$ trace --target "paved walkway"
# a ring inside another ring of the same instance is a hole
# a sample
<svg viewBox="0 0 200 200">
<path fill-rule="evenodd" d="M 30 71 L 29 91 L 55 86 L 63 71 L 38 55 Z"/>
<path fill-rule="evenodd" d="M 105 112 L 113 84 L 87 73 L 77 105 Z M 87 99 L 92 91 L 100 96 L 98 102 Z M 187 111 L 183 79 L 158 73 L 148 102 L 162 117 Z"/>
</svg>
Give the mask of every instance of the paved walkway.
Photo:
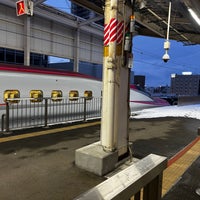
<svg viewBox="0 0 200 200">
<path fill-rule="evenodd" d="M 90 123 L 72 126 L 55 127 L 43 130 L 39 129 L 35 130 L 18 131 L 14 132 L 14 136 L 0 138 L 0 199 L 3 200 L 65 200 L 72 199 L 82 193 L 106 179 L 103 177 L 99 177 L 76 167 L 74 164 L 74 154 L 75 150 L 83 146 L 90 144 L 99 140 L 100 126 L 99 121 Z M 141 158 L 151 153 L 167 156 L 169 160 L 169 166 L 164 173 L 163 190 L 164 200 L 174 200 L 179 199 L 183 200 L 184 198 L 177 198 L 177 193 L 182 193 L 187 185 L 188 189 L 192 183 L 194 189 L 189 191 L 192 198 L 192 195 L 196 196 L 190 200 L 195 200 L 200 198 L 194 191 L 200 186 L 195 182 L 190 180 L 196 180 L 192 172 L 196 170 L 200 162 L 198 158 L 200 150 L 200 142 L 197 134 L 197 130 L 199 126 L 199 120 L 176 118 L 160 118 L 162 119 L 136 120 L 130 121 L 130 135 L 129 139 L 133 142 L 134 148 L 134 156 Z M 186 176 L 185 187 L 180 187 L 178 187 L 184 179 L 184 171 Z M 191 176 L 188 181 L 187 173 L 193 163 L 194 165 L 190 172 Z"/>
<path fill-rule="evenodd" d="M 170 193 L 175 190 L 170 190 L 177 182 L 178 184 L 176 185 L 179 185 L 182 178 L 183 174 L 190 170 L 194 170 L 192 169 L 196 167 L 190 168 L 193 165 L 197 165 L 197 168 L 200 168 L 199 162 L 197 163 L 196 159 L 200 159 L 200 137 L 198 137 L 181 151 L 179 153 L 169 160 L 168 164 L 168 168 L 164 171 L 163 182 L 163 190 L 162 194 L 165 195 L 169 190 L 169 194 L 163 199 L 167 200 L 167 199 L 171 200 L 175 199 L 186 200 L 190 199 L 193 200 L 200 199 L 200 195 L 199 197 L 196 193 L 195 195 L 195 191 L 200 185 L 199 177 L 200 172 L 193 174 L 193 177 L 190 177 L 190 181 L 189 182 L 185 182 L 185 187 L 179 188 L 179 192 L 173 192 L 174 196 L 174 199 Z M 191 188 L 192 184 L 193 186 L 193 190 L 187 193 L 187 196 L 183 195 L 186 188 Z M 198 182 L 195 187 L 194 187 L 196 180 L 195 176 L 196 177 L 198 177 Z"/>
</svg>

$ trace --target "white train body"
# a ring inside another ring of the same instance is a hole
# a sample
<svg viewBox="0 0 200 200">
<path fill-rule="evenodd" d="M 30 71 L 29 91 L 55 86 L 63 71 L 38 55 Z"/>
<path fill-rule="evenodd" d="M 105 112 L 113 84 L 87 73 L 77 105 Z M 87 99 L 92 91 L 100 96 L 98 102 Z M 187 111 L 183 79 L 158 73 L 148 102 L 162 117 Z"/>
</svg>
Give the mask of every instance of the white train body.
<svg viewBox="0 0 200 200">
<path fill-rule="evenodd" d="M 26 98 L 30 97 L 30 90 L 39 90 L 43 91 L 43 97 L 51 97 L 52 90 L 61 90 L 63 93 L 63 97 L 68 97 L 70 91 L 75 90 L 79 91 L 79 96 L 84 96 L 84 91 L 89 90 L 93 92 L 94 97 L 101 97 L 101 87 L 102 83 L 99 81 L 94 79 L 90 79 L 86 76 L 80 74 L 55 71 L 51 71 L 34 69 L 26 70 L 21 69 L 13 72 L 13 69 L 5 70 L 0 70 L 0 86 L 1 84 L 0 93 L 0 104 L 4 103 L 4 92 L 7 90 L 18 90 L 20 93 L 20 98 Z"/>
<path fill-rule="evenodd" d="M 27 67 L 10 66 L 1 64 L 0 67 L 0 115 L 5 114 L 5 99 L 11 97 L 5 92 L 10 91 L 18 91 L 18 98 L 31 98 L 31 91 L 42 91 L 42 98 L 48 98 L 52 97 L 52 91 L 62 91 L 62 98 L 69 98 L 70 93 L 75 91 L 78 93 L 78 97 L 84 97 L 86 91 L 91 91 L 92 97 L 97 98 L 101 98 L 102 94 L 102 82 L 86 75 L 78 74 L 80 73 L 68 72 L 48 69 L 42 69 Z M 130 106 L 131 112 L 142 109 L 150 107 L 169 105 L 164 101 L 159 99 L 159 101 L 155 100 L 145 93 L 139 90 L 135 87 L 131 87 L 130 92 Z"/>
</svg>

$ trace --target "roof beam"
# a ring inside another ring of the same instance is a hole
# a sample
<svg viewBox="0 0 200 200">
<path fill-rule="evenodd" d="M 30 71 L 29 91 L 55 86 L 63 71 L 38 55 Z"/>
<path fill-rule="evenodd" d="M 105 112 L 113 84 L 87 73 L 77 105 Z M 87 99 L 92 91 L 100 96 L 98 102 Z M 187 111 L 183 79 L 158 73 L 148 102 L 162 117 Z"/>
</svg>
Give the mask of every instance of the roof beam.
<svg viewBox="0 0 200 200">
<path fill-rule="evenodd" d="M 89 24 L 93 22 L 98 21 L 104 18 L 101 16 L 97 16 L 97 17 L 89 19 L 90 20 L 86 20 L 84 21 L 79 24 L 79 27 L 84 25 Z"/>
<path fill-rule="evenodd" d="M 37 5 L 45 2 L 47 0 L 34 0 L 34 6 L 38 6 Z"/>
<path fill-rule="evenodd" d="M 150 23 L 149 20 L 150 19 L 147 19 L 138 12 L 135 12 L 135 18 L 137 22 L 150 30 L 155 33 L 155 35 L 159 36 L 160 37 L 165 37 L 164 31 L 162 30 L 161 30 L 160 26 L 159 26 L 154 23 Z"/>
<path fill-rule="evenodd" d="M 98 6 L 93 3 L 89 2 L 91 1 L 83 0 L 71 0 L 71 2 L 73 2 L 88 9 L 93 11 L 100 15 L 104 15 L 104 13 L 103 8 L 102 8 Z"/>
<path fill-rule="evenodd" d="M 66 13 L 60 12 L 60 16 L 58 13 L 58 10 L 56 10 L 56 11 L 52 9 L 52 10 L 50 9 L 46 6 L 42 4 L 35 8 L 35 10 L 34 13 L 39 16 L 50 19 L 59 23 L 63 24 L 63 25 L 72 27 L 76 29 L 79 28 L 78 19 L 77 17 L 71 15 Z M 93 33 L 91 34 L 97 35 L 103 37 L 103 26 L 101 29 L 99 26 L 87 25 L 86 23 L 86 26 L 81 26 L 80 29 L 86 32 Z"/>
</svg>

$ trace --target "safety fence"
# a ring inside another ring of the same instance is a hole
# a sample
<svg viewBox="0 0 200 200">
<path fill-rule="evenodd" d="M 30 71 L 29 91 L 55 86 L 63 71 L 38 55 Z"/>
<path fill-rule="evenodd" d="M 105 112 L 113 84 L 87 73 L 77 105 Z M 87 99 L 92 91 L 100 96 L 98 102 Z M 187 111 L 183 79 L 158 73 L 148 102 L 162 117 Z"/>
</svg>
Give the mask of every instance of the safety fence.
<svg viewBox="0 0 200 200">
<path fill-rule="evenodd" d="M 101 200 L 105 199 L 120 200 L 129 200 L 127 199 L 134 200 L 161 200 L 162 194 L 162 186 L 163 172 L 167 167 L 167 158 L 165 157 L 154 154 L 149 154 L 149 155 L 140 160 L 112 176 L 103 182 L 75 198 L 74 200 L 84 200 L 97 199 Z"/>
<path fill-rule="evenodd" d="M 8 98 L 3 110 L 1 108 L 1 127 L 2 131 L 9 132 L 7 131 L 25 128 L 46 126 L 50 125 L 80 121 L 83 121 L 100 118 L 101 116 L 101 106 L 102 102 L 101 98 L 94 98 L 81 97 L 79 98 L 58 98 L 54 99 L 50 98 L 35 99 L 31 98 L 21 99 L 15 99 L 9 100 Z"/>
</svg>

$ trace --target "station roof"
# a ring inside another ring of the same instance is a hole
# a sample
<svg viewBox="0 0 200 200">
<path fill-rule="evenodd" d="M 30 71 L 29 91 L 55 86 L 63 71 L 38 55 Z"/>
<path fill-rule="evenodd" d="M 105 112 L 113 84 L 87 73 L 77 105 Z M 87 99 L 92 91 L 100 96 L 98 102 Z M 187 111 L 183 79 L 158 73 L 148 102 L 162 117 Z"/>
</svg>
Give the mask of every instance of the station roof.
<svg viewBox="0 0 200 200">
<path fill-rule="evenodd" d="M 175 40 L 180 41 L 188 45 L 193 44 L 200 44 L 200 36 L 199 38 L 200 30 L 200 22 L 198 23 L 194 19 L 188 9 L 192 9 L 196 14 L 200 21 L 200 2 L 199 0 L 171 0 L 172 4 L 171 19 L 170 35 L 170 39 L 174 39 Z M 152 36 L 165 38 L 166 36 L 168 16 L 169 5 L 169 1 L 163 0 L 136 0 L 135 12 L 136 24 L 136 29 L 139 35 Z M 103 15 L 103 8 L 105 1 L 103 0 L 73 0 L 71 1 L 94 11 L 100 15 Z"/>
<path fill-rule="evenodd" d="M 136 2 L 134 10 L 135 12 L 136 26 L 136 30 L 138 35 L 166 38 L 167 26 L 169 5 L 169 1 L 173 2 L 172 3 L 172 7 L 169 39 L 180 41 L 187 45 L 200 44 L 200 0 L 127 0 L 126 2 L 130 4 L 130 2 L 134 1 Z M 94 22 L 103 19 L 104 13 L 103 8 L 106 0 L 71 0 L 71 2 L 81 6 L 87 9 L 91 10 L 97 14 L 93 18 L 88 19 L 84 24 L 89 24 L 90 22 Z M 47 0 L 32 0 L 35 7 L 40 7 Z M 6 4 L 13 4 L 18 0 L 0 0 Z M 193 18 L 189 10 L 192 10 L 196 15 L 198 22 Z"/>
</svg>

